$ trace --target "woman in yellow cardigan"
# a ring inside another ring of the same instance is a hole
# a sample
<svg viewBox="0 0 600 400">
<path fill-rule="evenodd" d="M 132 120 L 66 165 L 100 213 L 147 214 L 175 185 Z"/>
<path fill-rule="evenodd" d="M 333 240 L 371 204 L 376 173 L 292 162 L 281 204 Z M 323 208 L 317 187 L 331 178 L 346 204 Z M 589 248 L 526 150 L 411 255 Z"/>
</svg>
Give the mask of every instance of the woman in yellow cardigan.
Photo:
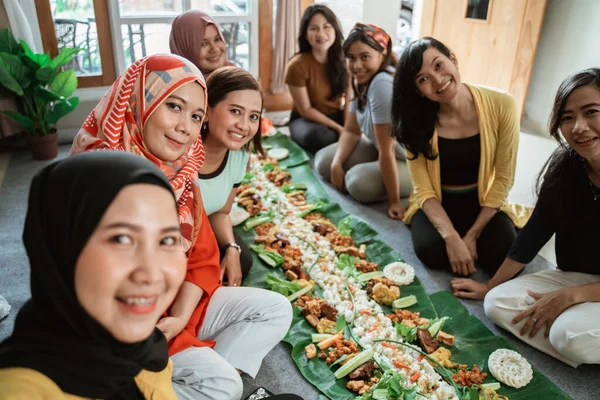
<svg viewBox="0 0 600 400">
<path fill-rule="evenodd" d="M 403 53 L 395 75 L 392 114 L 396 139 L 407 149 L 407 162 L 414 188 L 403 221 L 411 226 L 413 243 L 417 256 L 427 266 L 438 269 L 451 268 L 454 274 L 468 275 L 476 272 L 475 261 L 492 275 L 502 263 L 516 235 L 515 226 L 522 227 L 527 220 L 527 209 L 507 203 L 507 196 L 513 184 L 519 136 L 519 119 L 515 101 L 510 94 L 493 88 L 463 84 L 457 66 L 457 58 L 445 45 L 435 39 L 426 37 L 413 42 Z"/>
<path fill-rule="evenodd" d="M 40 171 L 32 181 L 23 237 L 31 268 L 31 298 L 18 313 L 13 334 L 0 345 L 0 398 L 13 400 L 26 399 L 135 399 L 176 400 L 171 380 L 172 366 L 169 360 L 166 337 L 156 326 L 156 322 L 174 299 L 184 279 L 187 259 L 180 242 L 181 232 L 174 193 L 164 173 L 152 163 L 136 155 L 123 152 L 104 151 L 81 154 L 52 164 Z"/>
</svg>

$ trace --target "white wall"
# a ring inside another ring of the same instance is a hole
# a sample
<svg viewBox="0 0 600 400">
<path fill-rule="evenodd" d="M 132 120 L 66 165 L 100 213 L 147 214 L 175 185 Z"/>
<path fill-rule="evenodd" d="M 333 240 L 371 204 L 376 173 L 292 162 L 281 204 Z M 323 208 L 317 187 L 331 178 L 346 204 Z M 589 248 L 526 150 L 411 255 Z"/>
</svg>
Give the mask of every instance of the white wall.
<svg viewBox="0 0 600 400">
<path fill-rule="evenodd" d="M 394 39 L 396 35 L 396 27 L 401 5 L 401 0 L 365 0 L 363 4 L 363 21 L 367 23 L 373 24 L 378 26 L 385 30 Z"/>
<path fill-rule="evenodd" d="M 597 42 L 600 38 L 600 0 L 548 0 L 547 6 L 525 106 L 525 112 L 522 125 L 524 129 L 536 133 L 547 134 L 547 124 L 556 91 L 561 82 L 569 75 L 582 69 L 592 67 L 600 67 L 600 46 Z"/>
</svg>

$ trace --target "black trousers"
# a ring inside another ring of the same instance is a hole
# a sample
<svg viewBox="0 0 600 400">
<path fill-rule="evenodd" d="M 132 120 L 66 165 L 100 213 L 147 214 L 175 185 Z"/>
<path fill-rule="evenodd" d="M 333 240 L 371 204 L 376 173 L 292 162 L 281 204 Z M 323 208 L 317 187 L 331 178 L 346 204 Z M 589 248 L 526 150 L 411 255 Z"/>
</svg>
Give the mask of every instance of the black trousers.
<svg viewBox="0 0 600 400">
<path fill-rule="evenodd" d="M 240 262 L 242 273 L 242 279 L 246 277 L 253 264 L 253 259 L 250 250 L 243 240 L 234 232 L 235 242 L 241 247 Z M 225 250 L 222 246 L 220 249 L 220 260 L 222 261 L 225 255 Z M 226 276 L 223 278 L 226 279 Z"/>
<path fill-rule="evenodd" d="M 296 142 L 303 148 L 309 152 L 314 153 L 323 148 L 338 141 L 338 133 L 324 125 L 304 119 L 296 111 L 292 111 L 290 118 L 289 128 L 292 139 Z M 344 115 L 343 109 L 338 111 L 327 116 L 341 125 L 345 124 L 343 120 Z"/>
<path fill-rule="evenodd" d="M 516 230 L 510 218 L 503 212 L 497 212 L 484 228 L 477 241 L 477 250 L 478 258 L 476 265 L 492 275 L 496 272 L 505 259 L 512 244 L 516 237 Z M 423 211 L 419 210 L 411 219 L 411 232 L 414 249 L 418 258 L 427 266 L 434 269 L 451 269 L 445 242 Z M 442 205 L 459 235 L 463 237 L 473 225 L 481 209 L 476 190 L 470 192 L 458 194 L 444 192 L 443 196 Z"/>
</svg>

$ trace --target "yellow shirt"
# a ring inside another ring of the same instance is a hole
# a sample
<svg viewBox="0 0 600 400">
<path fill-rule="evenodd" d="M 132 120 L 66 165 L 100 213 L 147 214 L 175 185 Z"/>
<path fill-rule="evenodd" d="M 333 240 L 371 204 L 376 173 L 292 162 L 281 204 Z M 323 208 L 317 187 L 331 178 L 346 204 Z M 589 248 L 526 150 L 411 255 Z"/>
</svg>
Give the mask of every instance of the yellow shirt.
<svg viewBox="0 0 600 400">
<path fill-rule="evenodd" d="M 507 202 L 508 192 L 513 187 L 520 131 L 519 117 L 515 100 L 509 93 L 494 88 L 472 85 L 466 85 L 473 96 L 479 123 L 479 129 L 481 141 L 481 154 L 478 178 L 478 192 L 479 202 L 482 207 L 488 207 L 498 209 L 506 213 L 517 227 L 522 228 L 528 220 L 531 210 L 525 206 Z M 441 178 L 439 157 L 433 160 L 428 160 L 421 154 L 416 159 L 410 160 L 414 156 L 407 150 L 407 164 L 413 185 L 413 191 L 409 199 L 409 205 L 403 221 L 408 224 L 413 216 L 423 205 L 427 199 L 434 198 L 442 202 Z M 434 153 L 438 154 L 438 139 L 436 129 L 430 142 Z"/>
<path fill-rule="evenodd" d="M 35 370 L 27 368 L 6 368 L 0 370 L 0 400 L 81 400 L 85 398 L 65 393 L 49 378 L 45 375 Z M 145 399 L 158 400 L 176 400 L 177 398 L 172 386 L 171 378 L 172 374 L 172 361 L 169 359 L 169 364 L 163 371 L 157 372 L 153 372 L 142 370 L 134 379 L 140 391 Z"/>
</svg>

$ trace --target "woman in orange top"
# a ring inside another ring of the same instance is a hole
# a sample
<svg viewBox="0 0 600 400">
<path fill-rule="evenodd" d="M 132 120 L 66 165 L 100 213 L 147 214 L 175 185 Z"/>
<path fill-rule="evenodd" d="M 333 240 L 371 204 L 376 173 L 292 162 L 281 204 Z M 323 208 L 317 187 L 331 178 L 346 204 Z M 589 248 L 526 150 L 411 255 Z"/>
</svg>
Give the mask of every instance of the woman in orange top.
<svg viewBox="0 0 600 400">
<path fill-rule="evenodd" d="M 73 143 L 72 153 L 100 149 L 112 149 L 131 152 L 147 158 L 159 166 L 167 176 L 176 193 L 182 234 L 182 244 L 188 256 L 188 269 L 185 280 L 175 301 L 157 326 L 169 339 L 169 353 L 174 363 L 173 377 L 175 389 L 180 397 L 209 397 L 218 389 L 221 396 L 241 397 L 242 383 L 237 369 L 253 376 L 257 373 L 263 358 L 284 336 L 291 322 L 292 314 L 289 301 L 276 293 L 252 288 L 220 287 L 219 249 L 202 204 L 202 200 L 197 181 L 197 174 L 204 161 L 204 150 L 199 131 L 206 111 L 206 87 L 201 73 L 191 62 L 178 56 L 158 54 L 136 61 L 116 82 L 88 118 Z M 253 337 L 254 347 L 245 346 L 239 339 Z"/>
</svg>

